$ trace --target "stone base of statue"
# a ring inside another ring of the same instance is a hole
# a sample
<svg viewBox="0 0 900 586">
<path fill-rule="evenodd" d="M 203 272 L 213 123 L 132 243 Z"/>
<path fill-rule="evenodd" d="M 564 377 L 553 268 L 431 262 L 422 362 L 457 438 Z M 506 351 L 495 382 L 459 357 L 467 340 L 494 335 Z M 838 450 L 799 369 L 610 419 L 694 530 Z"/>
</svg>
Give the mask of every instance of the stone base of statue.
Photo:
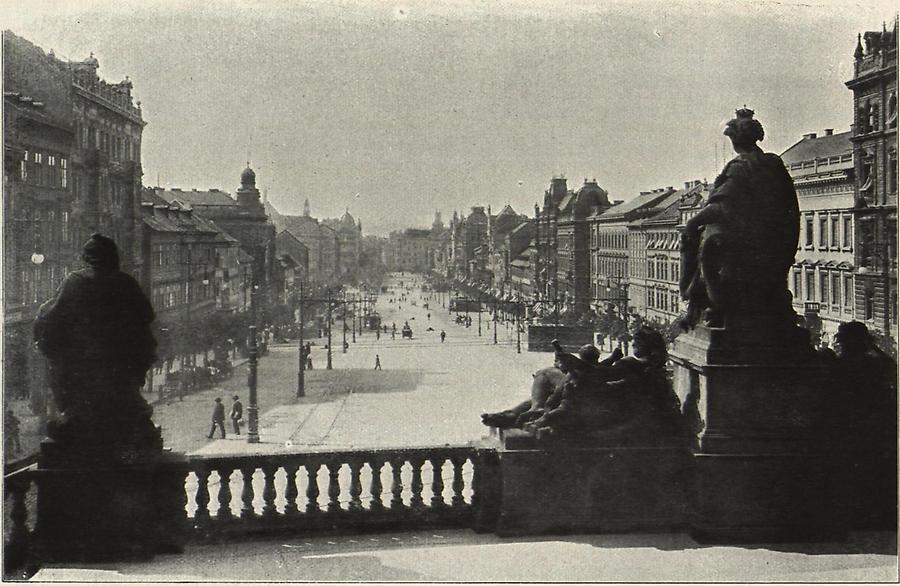
<svg viewBox="0 0 900 586">
<path fill-rule="evenodd" d="M 492 496 L 496 511 L 495 532 L 501 536 L 558 533 L 659 531 L 678 529 L 687 522 L 690 451 L 676 445 L 624 445 L 621 441 L 587 442 L 538 438 L 520 430 L 502 430 L 497 455 L 498 494 Z"/>
<path fill-rule="evenodd" d="M 185 515 L 184 474 L 179 474 L 179 463 L 184 456 L 167 452 L 158 447 L 67 445 L 51 439 L 42 443 L 38 469 L 37 492 L 38 505 L 35 532 L 38 558 L 42 561 L 105 561 L 150 557 L 156 553 L 179 551 L 183 543 Z"/>
<path fill-rule="evenodd" d="M 693 533 L 700 539 L 719 542 L 769 542 L 820 539 L 834 534 L 828 481 L 829 463 L 822 441 L 822 426 L 828 399 L 828 371 L 813 359 L 807 332 L 790 324 L 775 330 L 769 323 L 728 329 L 699 327 L 678 337 L 669 352 L 675 365 L 674 386 L 696 434 L 692 465 L 695 471 L 691 523 Z"/>
</svg>

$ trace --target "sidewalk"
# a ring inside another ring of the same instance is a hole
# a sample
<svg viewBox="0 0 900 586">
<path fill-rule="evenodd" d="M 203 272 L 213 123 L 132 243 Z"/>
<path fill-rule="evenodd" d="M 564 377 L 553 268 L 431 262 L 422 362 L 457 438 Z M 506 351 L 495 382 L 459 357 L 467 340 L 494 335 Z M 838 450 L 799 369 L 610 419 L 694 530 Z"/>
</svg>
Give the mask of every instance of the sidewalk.
<svg viewBox="0 0 900 586">
<path fill-rule="evenodd" d="M 93 565 L 79 568 L 44 568 L 32 578 L 37 581 L 225 581 L 423 582 L 655 582 L 896 582 L 898 578 L 895 533 L 855 533 L 847 543 L 740 547 L 700 545 L 684 534 L 554 536 L 510 539 L 463 530 L 439 530 L 335 537 L 290 538 L 188 547 L 183 554 L 159 556 L 148 562 Z"/>
</svg>

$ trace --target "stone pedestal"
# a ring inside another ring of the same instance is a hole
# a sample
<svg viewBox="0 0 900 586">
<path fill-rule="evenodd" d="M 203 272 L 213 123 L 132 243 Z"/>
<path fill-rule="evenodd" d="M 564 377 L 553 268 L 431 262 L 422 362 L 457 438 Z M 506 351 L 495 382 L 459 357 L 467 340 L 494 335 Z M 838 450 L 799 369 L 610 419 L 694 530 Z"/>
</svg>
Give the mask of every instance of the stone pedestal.
<svg viewBox="0 0 900 586">
<path fill-rule="evenodd" d="M 822 425 L 828 398 L 828 371 L 814 361 L 804 330 L 788 327 L 779 336 L 762 335 L 763 330 L 730 331 L 700 327 L 677 338 L 669 354 L 675 365 L 674 386 L 695 431 L 694 453 L 695 487 L 691 525 L 697 538 L 721 542 L 781 541 L 815 539 L 834 533 L 829 505 L 828 457 L 822 444 Z"/>
<path fill-rule="evenodd" d="M 151 557 L 154 553 L 179 551 L 184 537 L 185 505 L 183 456 L 156 450 L 113 454 L 107 449 L 82 448 L 75 453 L 51 440 L 46 440 L 42 445 L 37 478 L 38 503 L 35 533 L 39 557 L 44 561 L 110 561 L 119 559 Z"/>
<path fill-rule="evenodd" d="M 690 454 L 687 449 L 674 447 L 628 447 L 555 445 L 545 442 L 539 442 L 517 430 L 503 433 L 502 445 L 498 450 L 500 484 L 496 532 L 501 535 L 522 535 L 556 533 L 659 531 L 677 529 L 686 522 Z"/>
</svg>

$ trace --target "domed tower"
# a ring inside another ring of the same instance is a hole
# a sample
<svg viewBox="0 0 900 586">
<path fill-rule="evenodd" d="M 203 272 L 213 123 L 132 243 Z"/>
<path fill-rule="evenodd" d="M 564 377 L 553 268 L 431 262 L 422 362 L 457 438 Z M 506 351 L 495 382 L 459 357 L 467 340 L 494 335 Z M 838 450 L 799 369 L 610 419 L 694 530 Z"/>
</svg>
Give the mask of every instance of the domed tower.
<svg viewBox="0 0 900 586">
<path fill-rule="evenodd" d="M 262 207 L 259 190 L 256 187 L 256 177 L 255 173 L 250 167 L 248 162 L 247 166 L 242 172 L 240 178 L 241 182 L 241 186 L 237 191 L 237 197 L 238 205 L 246 207 L 253 207 L 257 206 Z"/>
</svg>

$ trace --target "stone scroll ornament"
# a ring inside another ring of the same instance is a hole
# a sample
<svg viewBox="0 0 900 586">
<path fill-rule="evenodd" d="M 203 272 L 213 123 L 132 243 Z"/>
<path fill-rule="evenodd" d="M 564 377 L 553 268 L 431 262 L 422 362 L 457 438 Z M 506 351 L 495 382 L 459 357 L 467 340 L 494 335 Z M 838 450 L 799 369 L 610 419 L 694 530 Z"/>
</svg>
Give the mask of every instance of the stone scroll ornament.
<svg viewBox="0 0 900 586">
<path fill-rule="evenodd" d="M 794 316 L 787 284 L 787 274 L 794 260 L 799 234 L 799 206 L 792 180 L 778 155 L 763 152 L 756 143 L 764 139 L 764 130 L 753 111 L 745 107 L 736 111 L 736 117 L 727 123 L 724 134 L 730 138 L 736 155 L 716 179 L 705 207 L 686 223 L 681 242 L 681 294 L 688 303 L 688 313 L 682 324 L 687 331 L 702 321 L 709 327 L 742 327 L 760 319 L 792 325 Z"/>
<path fill-rule="evenodd" d="M 74 453 L 90 451 L 120 458 L 163 449 L 160 434 L 151 419 L 152 409 L 139 393 L 146 374 L 155 359 L 156 342 L 149 326 L 155 317 L 153 308 L 134 278 L 119 270 L 119 254 L 114 240 L 95 233 L 83 246 L 82 258 L 87 266 L 68 275 L 53 298 L 42 305 L 34 325 L 35 340 L 39 350 L 48 358 L 51 388 L 59 416 L 48 425 L 48 435 L 63 450 Z"/>
</svg>

